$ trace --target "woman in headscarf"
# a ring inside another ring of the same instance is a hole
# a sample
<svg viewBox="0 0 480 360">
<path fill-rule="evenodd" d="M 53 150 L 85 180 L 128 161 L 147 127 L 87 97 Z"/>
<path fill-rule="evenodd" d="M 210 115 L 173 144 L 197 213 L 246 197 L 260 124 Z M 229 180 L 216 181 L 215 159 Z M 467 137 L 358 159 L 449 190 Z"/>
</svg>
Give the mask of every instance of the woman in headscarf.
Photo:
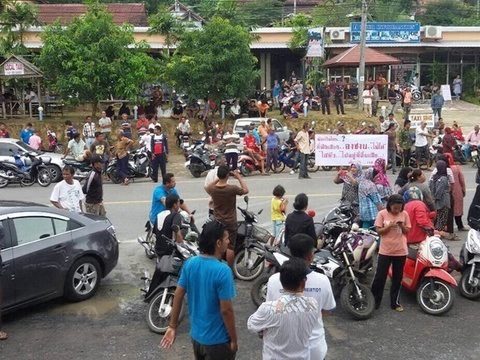
<svg viewBox="0 0 480 360">
<path fill-rule="evenodd" d="M 333 180 L 335 184 L 343 184 L 342 195 L 340 200 L 342 204 L 350 204 L 354 210 L 354 214 L 357 215 L 358 213 L 358 192 L 359 178 L 362 174 L 362 167 L 360 163 L 355 163 L 357 164 L 352 164 L 348 170 L 344 169 L 340 170 L 337 174 Z"/>
<path fill-rule="evenodd" d="M 437 212 L 437 216 L 435 224 L 435 229 L 439 231 L 444 238 L 450 238 L 446 230 L 448 219 L 448 213 L 451 206 L 450 197 L 450 186 L 447 174 L 447 163 L 442 160 L 438 160 L 436 166 L 437 171 L 430 181 L 430 190 L 434 199 L 435 209 Z"/>
<path fill-rule="evenodd" d="M 402 196 L 408 190 L 412 187 L 418 188 L 422 193 L 423 202 L 427 205 L 430 211 L 435 211 L 435 206 L 426 177 L 421 169 L 414 169 L 409 175 L 409 181 L 399 192 Z"/>
<path fill-rule="evenodd" d="M 452 206 L 453 214 L 457 227 L 459 231 L 464 231 L 468 230 L 463 224 L 462 220 L 464 203 L 463 199 L 466 193 L 466 188 L 465 179 L 461 167 L 455 164 L 453 156 L 449 153 L 446 153 L 445 156 L 452 171 L 454 179 L 454 182 L 451 186 L 451 191 L 453 203 Z"/>
<path fill-rule="evenodd" d="M 369 168 L 363 172 L 362 176 L 359 177 L 359 186 L 358 190 L 359 200 L 359 216 L 362 228 L 369 228 L 373 226 L 379 210 L 381 210 L 384 208 L 381 197 L 373 180 L 373 169 Z"/>
<path fill-rule="evenodd" d="M 400 171 L 394 185 L 394 191 L 395 193 L 399 193 L 402 188 L 407 184 L 409 180 L 409 176 L 412 171 L 412 167 L 403 167 Z"/>
<path fill-rule="evenodd" d="M 388 198 L 393 194 L 388 178 L 386 174 L 386 163 L 383 158 L 379 158 L 374 162 L 373 173 L 373 181 L 376 186 L 382 200 L 384 206 L 385 206 Z"/>
<path fill-rule="evenodd" d="M 445 134 L 442 141 L 443 150 L 443 154 L 451 154 L 453 157 L 453 152 L 456 145 L 456 141 L 453 135 L 452 129 L 450 127 L 446 127 L 445 130 Z"/>
</svg>

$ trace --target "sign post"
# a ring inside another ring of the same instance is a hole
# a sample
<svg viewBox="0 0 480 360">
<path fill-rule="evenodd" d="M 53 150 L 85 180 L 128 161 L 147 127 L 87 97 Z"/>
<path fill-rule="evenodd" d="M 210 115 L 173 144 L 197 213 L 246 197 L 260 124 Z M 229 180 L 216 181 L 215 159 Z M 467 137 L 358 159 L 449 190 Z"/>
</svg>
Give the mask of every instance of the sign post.
<svg viewBox="0 0 480 360">
<path fill-rule="evenodd" d="M 413 113 L 409 114 L 409 119 L 411 122 L 411 128 L 415 128 L 419 127 L 422 122 L 426 122 L 428 128 L 433 128 L 435 125 L 434 117 L 433 113 Z"/>
<path fill-rule="evenodd" d="M 16 61 L 10 61 L 4 64 L 4 72 L 5 76 L 24 75 L 25 73 L 24 64 L 20 62 Z"/>
</svg>

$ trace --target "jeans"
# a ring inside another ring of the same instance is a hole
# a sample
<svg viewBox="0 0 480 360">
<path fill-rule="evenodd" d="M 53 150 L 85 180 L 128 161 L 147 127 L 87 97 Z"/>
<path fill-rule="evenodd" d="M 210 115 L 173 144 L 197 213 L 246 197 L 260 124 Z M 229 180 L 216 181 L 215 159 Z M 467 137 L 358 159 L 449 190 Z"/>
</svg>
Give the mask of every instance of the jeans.
<svg viewBox="0 0 480 360">
<path fill-rule="evenodd" d="M 225 155 L 226 163 L 230 170 L 233 171 L 237 169 L 239 153 L 225 153 Z"/>
<path fill-rule="evenodd" d="M 285 222 L 281 220 L 274 220 L 272 221 L 273 225 L 273 236 L 276 238 L 280 233 L 285 224 Z"/>
<path fill-rule="evenodd" d="M 379 254 L 378 256 L 377 267 L 371 289 L 375 299 L 375 303 L 377 308 L 380 306 L 383 295 L 385 283 L 390 265 L 392 266 L 392 282 L 390 292 L 390 305 L 393 310 L 400 305 L 398 300 L 403 274 L 403 270 L 406 259 L 406 256 L 390 256 Z"/>
<path fill-rule="evenodd" d="M 410 163 L 411 151 L 411 149 L 404 149 L 402 150 L 403 154 L 403 167 L 408 167 Z"/>
<path fill-rule="evenodd" d="M 340 112 L 342 115 L 345 115 L 344 106 L 344 102 L 342 97 L 334 97 L 334 101 L 336 108 L 337 113 L 339 116 Z"/>
<path fill-rule="evenodd" d="M 116 168 L 118 176 L 120 177 L 123 182 L 127 177 L 128 179 L 128 155 L 121 158 L 117 159 Z"/>
<path fill-rule="evenodd" d="M 267 159 L 266 169 L 267 173 L 270 169 L 274 172 L 278 165 L 278 148 L 273 148 L 275 149 L 267 149 Z"/>
<path fill-rule="evenodd" d="M 396 171 L 396 150 L 394 149 L 388 149 L 388 163 L 389 161 L 392 165 L 392 172 L 395 173 Z"/>
<path fill-rule="evenodd" d="M 405 104 L 404 102 L 404 120 L 408 120 L 411 109 L 411 104 Z"/>
<path fill-rule="evenodd" d="M 162 176 L 162 180 L 165 177 L 166 173 L 166 158 L 165 154 L 160 154 L 158 155 L 154 155 L 151 165 L 152 167 L 152 173 L 151 177 L 154 182 L 158 182 L 158 170 L 160 166 L 160 168 Z"/>
<path fill-rule="evenodd" d="M 429 156 L 428 145 L 427 145 L 420 147 L 416 147 L 416 153 L 417 163 L 417 167 L 420 167 L 422 158 L 425 159 L 427 166 L 430 164 L 428 164 L 429 160 Z"/>
<path fill-rule="evenodd" d="M 464 154 L 465 158 L 466 159 L 468 160 L 471 156 L 471 145 L 468 143 L 466 143 L 462 145 L 462 150 Z"/>
<path fill-rule="evenodd" d="M 299 178 L 307 178 L 308 176 L 307 167 L 307 163 L 309 154 L 299 153 L 300 159 L 300 165 L 299 174 Z"/>
<path fill-rule="evenodd" d="M 441 112 L 442 108 L 432 108 L 434 117 L 434 121 L 437 123 L 439 121 L 437 120 L 441 118 Z"/>
<path fill-rule="evenodd" d="M 203 345 L 199 343 L 192 339 L 194 355 L 195 360 L 234 360 L 237 355 L 230 350 L 230 345 L 229 343 L 214 345 Z"/>
</svg>

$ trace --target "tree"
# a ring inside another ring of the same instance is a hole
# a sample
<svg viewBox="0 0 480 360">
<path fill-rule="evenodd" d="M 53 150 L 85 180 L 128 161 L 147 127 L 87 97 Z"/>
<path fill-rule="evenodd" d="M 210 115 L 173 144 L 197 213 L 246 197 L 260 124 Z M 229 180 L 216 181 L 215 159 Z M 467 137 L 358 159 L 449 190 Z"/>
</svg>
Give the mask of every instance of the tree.
<svg viewBox="0 0 480 360">
<path fill-rule="evenodd" d="M 240 25 L 232 25 L 229 20 L 214 17 L 211 21 L 206 24 L 203 29 L 199 30 L 186 32 L 182 41 L 167 65 L 165 71 L 165 77 L 177 91 L 182 91 L 195 98 L 209 97 L 217 100 L 236 97 L 237 98 L 245 96 L 253 89 L 253 83 L 259 72 L 255 69 L 256 59 L 250 52 L 251 34 Z"/>
<path fill-rule="evenodd" d="M 46 80 L 52 88 L 60 93 L 64 99 L 69 99 L 73 102 L 92 102 L 92 114 L 95 114 L 99 100 L 108 98 L 110 95 L 136 101 L 140 87 L 143 83 L 155 80 L 158 73 L 158 64 L 146 53 L 147 45 L 143 43 L 134 43 L 133 29 L 128 25 L 120 26 L 114 24 L 111 16 L 101 4 L 91 3 L 85 16 L 77 18 L 65 28 L 58 23 L 48 26 L 42 36 L 43 46 L 38 60 L 41 67 L 44 71 Z"/>
<path fill-rule="evenodd" d="M 180 39 L 185 30 L 185 26 L 178 20 L 176 19 L 174 15 L 165 8 L 161 7 L 156 14 L 152 15 L 149 19 L 150 33 L 156 33 L 161 35 L 165 37 L 166 52 L 166 56 L 169 57 L 170 55 L 170 47 L 176 44 Z"/>
<path fill-rule="evenodd" d="M 476 17 L 475 12 L 473 7 L 467 4 L 460 2 L 448 0 L 439 0 L 434 2 L 430 2 L 424 6 L 424 13 L 418 17 L 419 21 L 424 25 L 456 26 L 466 25 L 478 25 L 478 20 Z"/>
<path fill-rule="evenodd" d="M 23 43 L 24 34 L 27 28 L 38 24 L 36 8 L 30 4 L 13 1 L 13 2 L 8 3 L 8 1 L 0 14 L 0 31 L 2 34 L 0 41 L 0 52 L 5 53 L 23 54 L 28 52 Z"/>
</svg>

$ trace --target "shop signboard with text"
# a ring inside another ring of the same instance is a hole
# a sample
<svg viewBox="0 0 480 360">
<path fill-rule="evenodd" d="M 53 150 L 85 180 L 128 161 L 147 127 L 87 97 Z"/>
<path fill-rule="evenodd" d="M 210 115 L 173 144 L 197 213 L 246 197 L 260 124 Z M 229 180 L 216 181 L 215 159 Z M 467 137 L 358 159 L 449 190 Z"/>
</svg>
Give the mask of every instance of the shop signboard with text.
<svg viewBox="0 0 480 360">
<path fill-rule="evenodd" d="M 420 43 L 420 23 L 416 22 L 367 22 L 366 27 L 366 43 Z M 352 22 L 350 25 L 350 43 L 360 43 L 361 24 L 360 22 Z"/>
<path fill-rule="evenodd" d="M 409 115 L 409 119 L 411 122 L 411 128 L 416 128 L 420 126 L 422 122 L 426 122 L 428 128 L 433 128 L 435 124 L 434 120 L 434 116 L 431 112 L 429 113 L 410 113 Z"/>
<path fill-rule="evenodd" d="M 344 135 L 322 134 L 315 135 L 315 162 L 317 166 L 348 166 L 354 163 L 360 163 L 364 166 L 373 166 L 376 159 L 381 158 L 387 160 L 388 144 L 388 135 Z"/>
</svg>

